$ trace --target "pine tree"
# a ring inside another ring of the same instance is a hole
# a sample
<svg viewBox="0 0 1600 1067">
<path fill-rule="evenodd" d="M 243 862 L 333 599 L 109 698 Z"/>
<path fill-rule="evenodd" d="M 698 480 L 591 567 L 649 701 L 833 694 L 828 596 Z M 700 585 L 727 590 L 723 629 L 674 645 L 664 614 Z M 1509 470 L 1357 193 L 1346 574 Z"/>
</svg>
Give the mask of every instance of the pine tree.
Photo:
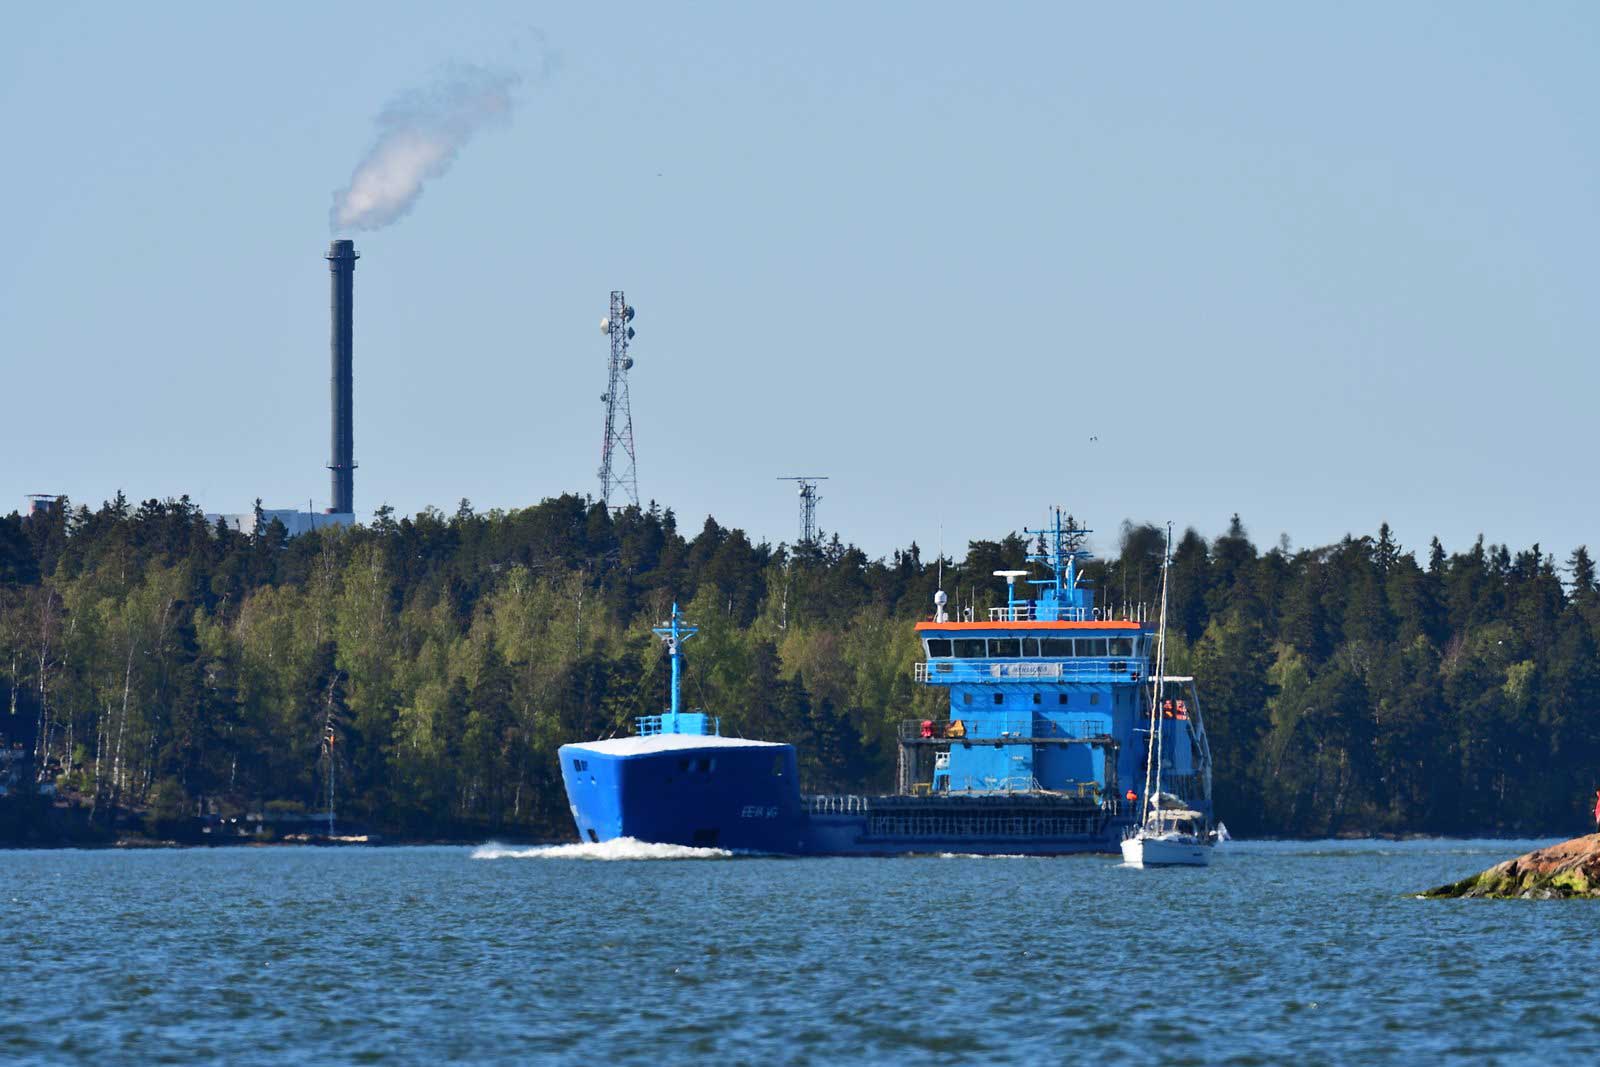
<svg viewBox="0 0 1600 1067">
<path fill-rule="evenodd" d="M 1380 526 L 1378 542 L 1375 544 L 1373 560 L 1380 574 L 1386 577 L 1400 557 L 1402 551 L 1400 545 L 1393 539 L 1390 525 L 1385 521 Z"/>
<path fill-rule="evenodd" d="M 1585 545 L 1579 545 L 1570 555 L 1567 566 L 1572 576 L 1571 586 L 1573 597 L 1577 599 L 1594 593 L 1596 589 L 1596 572 L 1595 565 L 1589 554 Z"/>
<path fill-rule="evenodd" d="M 1241 592 L 1248 588 L 1247 575 L 1258 554 L 1239 516 L 1236 512 L 1231 518 L 1227 532 L 1216 540 L 1212 548 L 1212 586 L 1208 600 L 1208 608 L 1211 615 L 1221 615 L 1240 598 Z M 1259 609 L 1259 605 L 1252 605 L 1252 609 Z"/>
<path fill-rule="evenodd" d="M 1280 637 L 1315 664 L 1323 662 L 1331 652 L 1332 644 L 1328 630 L 1328 617 L 1323 603 L 1322 568 L 1316 562 L 1306 561 L 1298 578 L 1291 583 L 1281 615 L 1278 633 Z"/>
<path fill-rule="evenodd" d="M 1188 528 L 1174 549 L 1169 576 L 1169 625 L 1182 634 L 1186 643 L 1191 644 L 1199 640 L 1208 622 L 1207 596 L 1211 581 L 1210 551 L 1205 541 L 1193 528 Z"/>
</svg>

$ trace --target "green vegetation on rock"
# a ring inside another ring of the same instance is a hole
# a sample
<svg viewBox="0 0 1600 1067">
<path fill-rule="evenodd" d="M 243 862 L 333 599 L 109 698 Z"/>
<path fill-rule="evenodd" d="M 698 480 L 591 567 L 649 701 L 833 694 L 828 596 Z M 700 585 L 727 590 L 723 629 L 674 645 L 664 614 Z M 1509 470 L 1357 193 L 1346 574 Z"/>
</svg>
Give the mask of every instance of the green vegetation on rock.
<svg viewBox="0 0 1600 1067">
<path fill-rule="evenodd" d="M 1550 899 L 1600 897 L 1600 834 L 1578 838 L 1501 863 L 1469 878 L 1429 890 L 1423 895 L 1432 898 Z"/>
</svg>

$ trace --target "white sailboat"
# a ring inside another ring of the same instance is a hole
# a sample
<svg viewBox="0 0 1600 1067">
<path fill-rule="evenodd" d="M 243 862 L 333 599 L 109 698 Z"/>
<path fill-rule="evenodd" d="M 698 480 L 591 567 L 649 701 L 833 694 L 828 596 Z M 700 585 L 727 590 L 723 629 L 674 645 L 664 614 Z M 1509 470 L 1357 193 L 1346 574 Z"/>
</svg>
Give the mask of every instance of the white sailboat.
<svg viewBox="0 0 1600 1067">
<path fill-rule="evenodd" d="M 1160 716 L 1166 676 L 1165 649 L 1172 526 L 1169 521 L 1163 562 L 1159 628 L 1157 644 L 1156 668 L 1151 677 L 1150 731 L 1140 823 L 1120 842 L 1124 863 L 1136 867 L 1175 866 L 1208 866 L 1211 848 L 1204 830 L 1204 816 L 1199 812 L 1188 809 L 1179 798 L 1163 793 L 1161 785 L 1163 727 Z"/>
</svg>

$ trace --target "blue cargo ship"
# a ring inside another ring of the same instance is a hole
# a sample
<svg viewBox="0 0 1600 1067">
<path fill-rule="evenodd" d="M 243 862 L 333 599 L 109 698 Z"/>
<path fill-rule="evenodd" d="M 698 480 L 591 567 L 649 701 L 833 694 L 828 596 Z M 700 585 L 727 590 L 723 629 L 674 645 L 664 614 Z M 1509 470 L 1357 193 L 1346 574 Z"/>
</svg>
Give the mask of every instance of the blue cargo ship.
<svg viewBox="0 0 1600 1067">
<path fill-rule="evenodd" d="M 1049 528 L 1029 531 L 1042 550 L 1026 557 L 1048 574 L 1032 579 L 1026 571 L 996 572 L 1007 582 L 1007 602 L 979 620 L 972 609 L 953 619 L 941 589 L 931 618 L 916 624 L 926 658 L 914 665 L 916 682 L 948 693 L 944 719 L 908 719 L 899 724 L 896 792 L 885 795 L 803 795 L 793 745 L 722 736 L 717 717 L 679 706 L 684 643 L 697 632 L 677 612 L 655 632 L 666 642 L 672 670 L 671 705 L 664 714 L 639 718 L 634 736 L 563 745 L 558 752 L 567 796 L 580 839 L 596 843 L 621 838 L 737 851 L 805 855 L 886 855 L 916 853 L 1017 854 L 1115 853 L 1140 816 L 1147 759 L 1160 752 L 1162 792 L 1151 805 L 1186 814 L 1202 833 L 1212 828 L 1211 761 L 1193 678 L 1151 678 L 1156 626 L 1137 607 L 1118 612 L 1099 606 L 1080 574 L 1086 531 L 1064 522 L 1058 509 Z"/>
</svg>

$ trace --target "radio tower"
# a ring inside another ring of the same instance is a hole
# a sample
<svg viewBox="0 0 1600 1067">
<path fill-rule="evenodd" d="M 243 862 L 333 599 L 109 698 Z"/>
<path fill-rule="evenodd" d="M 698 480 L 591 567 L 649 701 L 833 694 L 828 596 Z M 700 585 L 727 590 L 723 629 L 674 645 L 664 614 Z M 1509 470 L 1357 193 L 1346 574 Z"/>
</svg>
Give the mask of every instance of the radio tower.
<svg viewBox="0 0 1600 1067">
<path fill-rule="evenodd" d="M 828 480 L 826 476 L 787 476 L 776 479 L 799 482 L 800 518 L 800 543 L 805 544 L 816 542 L 818 534 L 815 513 L 817 503 L 821 498 L 817 491 L 816 483 L 822 480 Z"/>
<path fill-rule="evenodd" d="M 606 405 L 605 428 L 599 474 L 601 501 L 609 506 L 613 491 L 621 491 L 635 507 L 640 504 L 636 479 L 636 460 L 627 373 L 634 363 L 628 355 L 628 344 L 635 333 L 631 323 L 636 311 L 626 304 L 623 291 L 611 291 L 609 315 L 601 320 L 601 331 L 609 336 L 611 345 L 607 391 L 600 398 Z"/>
</svg>

